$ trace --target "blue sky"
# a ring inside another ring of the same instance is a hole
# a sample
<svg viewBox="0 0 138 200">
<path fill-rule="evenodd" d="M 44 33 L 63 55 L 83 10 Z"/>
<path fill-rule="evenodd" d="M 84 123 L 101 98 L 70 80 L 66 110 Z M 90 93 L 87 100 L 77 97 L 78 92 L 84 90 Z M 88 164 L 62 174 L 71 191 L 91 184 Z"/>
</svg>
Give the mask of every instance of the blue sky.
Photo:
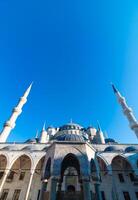
<svg viewBox="0 0 138 200">
<path fill-rule="evenodd" d="M 138 118 L 138 80 L 137 76 L 138 72 L 138 0 L 129 0 L 104 0 L 106 1 L 82 0 L 59 1 L 53 0 L 49 1 L 39 0 L 41 1 L 29 0 L 19 1 L 1 0 L 0 3 L 0 103 L 0 128 L 2 128 L 3 124 L 8 118 L 12 109 L 16 104 L 19 98 L 31 82 L 35 81 L 27 103 L 24 107 L 21 115 L 18 119 L 16 125 L 9 138 L 9 141 L 22 141 L 35 136 L 37 130 L 41 130 L 44 120 L 47 125 L 59 126 L 69 122 L 71 117 L 74 122 L 78 123 L 84 126 L 92 125 L 97 127 L 97 120 L 99 121 L 103 130 L 107 132 L 109 137 L 115 138 L 118 142 L 125 143 L 137 143 L 136 137 L 129 127 L 127 121 L 123 115 L 110 86 L 111 81 L 115 83 L 125 97 Z"/>
</svg>

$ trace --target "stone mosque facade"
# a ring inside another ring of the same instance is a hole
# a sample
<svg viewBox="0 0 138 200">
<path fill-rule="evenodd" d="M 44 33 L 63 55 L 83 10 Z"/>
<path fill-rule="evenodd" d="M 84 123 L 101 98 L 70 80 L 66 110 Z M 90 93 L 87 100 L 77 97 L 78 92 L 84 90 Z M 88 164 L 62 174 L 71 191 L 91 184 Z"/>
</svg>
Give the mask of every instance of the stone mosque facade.
<svg viewBox="0 0 138 200">
<path fill-rule="evenodd" d="M 4 125 L 0 135 L 0 200 L 138 200 L 138 144 L 120 144 L 110 138 L 105 137 L 100 127 L 96 128 L 92 127 L 85 127 L 71 122 L 61 126 L 62 127 L 43 127 L 39 137 L 33 139 L 29 139 L 23 143 L 7 143 L 7 139 L 11 131 L 15 126 L 16 119 L 21 113 L 32 86 L 30 85 L 17 105 L 14 109 L 8 121 Z M 129 122 L 130 126 L 138 139 L 138 123 L 132 112 L 131 108 L 129 108 L 124 98 L 116 88 L 112 85 L 114 92 L 123 111 Z"/>
</svg>

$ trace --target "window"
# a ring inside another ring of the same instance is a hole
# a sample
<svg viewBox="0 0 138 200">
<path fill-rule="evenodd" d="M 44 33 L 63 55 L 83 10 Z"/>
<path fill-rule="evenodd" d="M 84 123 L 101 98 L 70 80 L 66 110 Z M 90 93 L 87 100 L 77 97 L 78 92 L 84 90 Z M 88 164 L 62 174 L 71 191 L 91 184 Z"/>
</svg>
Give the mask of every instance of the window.
<svg viewBox="0 0 138 200">
<path fill-rule="evenodd" d="M 8 176 L 6 181 L 9 182 L 13 180 L 14 176 L 14 171 L 11 171 Z"/>
<path fill-rule="evenodd" d="M 136 199 L 138 200 L 138 192 L 135 192 L 136 196 Z"/>
<path fill-rule="evenodd" d="M 25 176 L 25 172 L 21 172 L 19 178 L 19 180 L 23 180 Z"/>
<path fill-rule="evenodd" d="M 22 190 L 16 189 L 14 192 L 12 200 L 18 200 L 20 195 L 20 191 Z"/>
<path fill-rule="evenodd" d="M 123 174 L 119 173 L 118 175 L 120 182 L 124 182 L 124 179 Z"/>
<path fill-rule="evenodd" d="M 125 200 L 131 200 L 130 197 L 129 192 L 124 191 L 123 193 L 124 197 Z"/>
<path fill-rule="evenodd" d="M 129 173 L 130 180 L 133 182 L 135 181 L 135 178 L 133 173 Z"/>
<path fill-rule="evenodd" d="M 2 171 L 0 171 L 0 180 L 3 176 L 4 172 Z"/>
<path fill-rule="evenodd" d="M 101 194 L 102 200 L 106 200 L 104 191 L 101 191 Z"/>
<path fill-rule="evenodd" d="M 8 189 L 4 189 L 1 196 L 0 200 L 6 200 L 8 195 L 9 190 Z"/>
</svg>

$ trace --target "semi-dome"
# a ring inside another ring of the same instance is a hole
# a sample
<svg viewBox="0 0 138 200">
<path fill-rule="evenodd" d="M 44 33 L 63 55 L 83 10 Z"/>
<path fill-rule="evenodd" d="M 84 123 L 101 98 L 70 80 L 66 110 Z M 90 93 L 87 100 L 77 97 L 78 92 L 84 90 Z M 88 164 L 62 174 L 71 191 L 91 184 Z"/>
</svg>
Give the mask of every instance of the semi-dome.
<svg viewBox="0 0 138 200">
<path fill-rule="evenodd" d="M 76 134 L 63 133 L 63 134 L 58 135 L 54 137 L 55 140 L 62 141 L 73 141 L 84 142 L 85 141 L 83 137 L 83 136 Z"/>
</svg>

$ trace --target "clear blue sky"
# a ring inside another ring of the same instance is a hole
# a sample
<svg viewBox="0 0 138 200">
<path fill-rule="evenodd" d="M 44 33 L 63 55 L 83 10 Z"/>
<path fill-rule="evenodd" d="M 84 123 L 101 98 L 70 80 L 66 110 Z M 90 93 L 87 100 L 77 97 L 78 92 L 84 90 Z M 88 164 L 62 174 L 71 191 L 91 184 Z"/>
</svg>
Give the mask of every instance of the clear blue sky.
<svg viewBox="0 0 138 200">
<path fill-rule="evenodd" d="M 71 0 L 67 1 L 61 0 L 40 1 L 30 0 L 19 1 L 1 0 L 0 3 L 0 84 L 0 128 L 2 128 L 4 121 L 8 119 L 12 109 L 16 104 L 19 98 L 33 80 L 34 84 L 31 93 L 20 117 L 18 118 L 16 126 L 9 137 L 9 141 L 24 141 L 25 139 L 34 137 L 37 129 L 40 131 L 45 120 L 47 125 L 59 126 L 68 122 L 72 119 L 83 126 L 96 125 L 97 120 L 99 120 L 103 130 L 107 132 L 109 137 L 115 138 L 118 142 L 127 143 L 137 143 L 136 137 L 129 127 L 127 121 L 123 115 L 110 86 L 111 81 L 115 83 L 127 100 L 138 118 L 138 17 L 138 0 L 104 0 L 97 1 L 93 0 Z"/>
</svg>

